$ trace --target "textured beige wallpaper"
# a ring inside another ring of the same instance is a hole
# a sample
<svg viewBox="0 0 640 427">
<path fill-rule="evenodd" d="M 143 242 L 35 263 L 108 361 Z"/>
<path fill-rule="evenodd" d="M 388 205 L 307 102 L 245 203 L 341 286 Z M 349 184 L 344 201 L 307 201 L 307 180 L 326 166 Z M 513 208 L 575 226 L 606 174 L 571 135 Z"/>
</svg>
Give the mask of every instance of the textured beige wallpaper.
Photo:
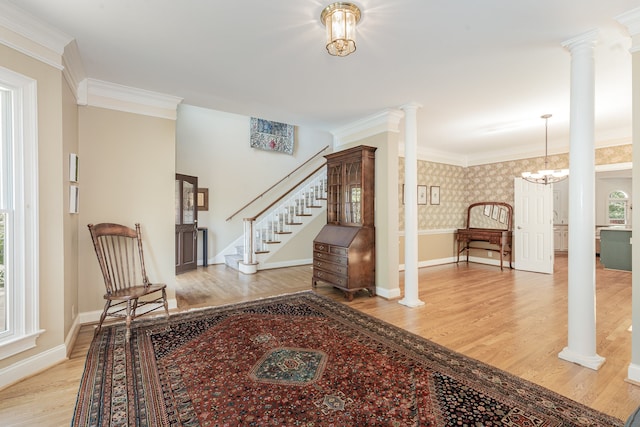
<svg viewBox="0 0 640 427">
<path fill-rule="evenodd" d="M 456 229 L 464 227 L 467 206 L 472 203 L 484 201 L 495 201 L 504 202 L 514 205 L 513 178 L 519 176 L 524 171 L 541 169 L 544 165 L 544 157 L 539 157 L 467 167 L 462 167 L 420 160 L 418 162 L 418 185 L 440 186 L 440 205 L 418 205 L 418 230 Z M 632 144 L 596 149 L 595 158 L 598 165 L 632 162 Z M 404 206 L 402 202 L 402 184 L 404 180 L 404 158 L 399 158 L 399 230 L 404 232 Z M 569 154 L 549 155 L 549 167 L 555 169 L 569 167 Z"/>
</svg>

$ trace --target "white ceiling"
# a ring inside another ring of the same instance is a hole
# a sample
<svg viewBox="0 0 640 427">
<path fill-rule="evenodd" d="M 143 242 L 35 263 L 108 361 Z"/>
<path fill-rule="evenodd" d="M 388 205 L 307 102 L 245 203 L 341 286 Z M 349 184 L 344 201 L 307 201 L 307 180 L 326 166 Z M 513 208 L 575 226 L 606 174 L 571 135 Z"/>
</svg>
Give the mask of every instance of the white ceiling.
<svg viewBox="0 0 640 427">
<path fill-rule="evenodd" d="M 418 142 L 421 153 L 440 153 L 470 164 L 544 154 L 544 122 L 539 116 L 549 112 L 549 153 L 567 151 L 569 142 L 570 53 L 560 44 L 593 29 L 600 30 L 595 52 L 596 92 L 596 145 L 601 146 L 631 142 L 631 75 L 630 36 L 615 17 L 640 6 L 640 0 L 355 0 L 363 15 L 358 27 L 357 52 L 344 58 L 328 56 L 324 46 L 324 28 L 318 17 L 329 1 L 239 0 L 16 0 L 10 2 L 76 39 L 87 77 L 181 97 L 187 104 L 331 131 L 384 110 L 415 101 L 422 106 L 418 111 Z"/>
</svg>

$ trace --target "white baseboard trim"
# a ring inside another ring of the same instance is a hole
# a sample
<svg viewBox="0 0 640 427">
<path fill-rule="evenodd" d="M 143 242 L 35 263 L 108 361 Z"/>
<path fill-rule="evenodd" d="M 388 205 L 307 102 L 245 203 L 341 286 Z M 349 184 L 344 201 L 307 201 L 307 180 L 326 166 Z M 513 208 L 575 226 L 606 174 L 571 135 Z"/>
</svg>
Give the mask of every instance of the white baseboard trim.
<svg viewBox="0 0 640 427">
<path fill-rule="evenodd" d="M 433 266 L 454 263 L 457 261 L 457 257 L 452 256 L 452 257 L 421 261 L 418 264 L 418 268 L 428 267 Z M 486 258 L 480 257 L 475 257 L 471 256 L 469 259 L 469 262 L 496 266 L 500 267 L 500 260 Z M 405 271 L 405 264 L 400 264 L 399 271 Z M 466 257 L 461 257 L 460 263 L 466 263 Z M 508 260 L 505 261 L 507 268 L 508 266 Z"/>
<path fill-rule="evenodd" d="M 66 346 L 62 344 L 53 348 L 17 362 L 0 370 L 0 390 L 1 390 L 26 378 L 41 372 L 67 359 L 67 355 Z"/>
<path fill-rule="evenodd" d="M 472 262 L 482 264 L 497 266 L 499 267 L 500 265 L 500 260 L 498 259 L 491 259 L 487 258 L 470 256 L 469 258 L 469 262 Z M 508 260 L 504 260 L 503 263 L 503 267 L 506 263 L 507 269 L 508 267 Z M 460 262 L 463 262 L 462 257 L 461 258 Z M 466 261 L 466 256 L 465 258 L 465 263 Z"/>
<path fill-rule="evenodd" d="M 82 312 L 78 314 L 76 321 L 79 325 L 79 326 L 87 324 L 95 323 L 99 322 L 100 317 L 102 313 L 102 310 L 96 310 L 94 311 L 86 312 Z M 168 304 L 169 311 L 177 309 L 177 301 L 174 297 L 167 300 Z M 161 312 L 164 313 L 164 311 Z"/>
<path fill-rule="evenodd" d="M 386 299 L 396 299 L 401 297 L 401 292 L 399 288 L 388 289 L 379 287 L 376 287 L 376 295 L 382 297 Z"/>
<path fill-rule="evenodd" d="M 258 263 L 258 270 L 263 270 L 279 268 L 299 266 L 305 265 L 309 265 L 311 269 L 313 263 L 312 259 L 301 259 L 297 260 L 293 260 L 280 262 L 262 263 Z"/>
<path fill-rule="evenodd" d="M 448 258 L 443 258 L 423 261 L 419 261 L 418 264 L 418 268 L 428 267 L 438 265 L 453 263 L 456 261 L 456 257 L 446 257 Z M 400 264 L 399 267 L 399 271 L 404 271 L 405 269 L 405 264 Z"/>
<path fill-rule="evenodd" d="M 69 357 L 78 336 L 80 329 L 81 323 L 80 325 L 79 318 L 81 316 L 77 315 L 65 339 L 66 356 Z"/>
</svg>

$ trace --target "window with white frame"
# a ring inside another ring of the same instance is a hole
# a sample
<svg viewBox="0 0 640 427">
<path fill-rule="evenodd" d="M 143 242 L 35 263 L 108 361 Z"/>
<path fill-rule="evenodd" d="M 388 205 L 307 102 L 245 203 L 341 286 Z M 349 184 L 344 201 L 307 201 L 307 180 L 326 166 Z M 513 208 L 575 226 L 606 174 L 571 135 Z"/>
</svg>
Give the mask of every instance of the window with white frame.
<svg viewBox="0 0 640 427">
<path fill-rule="evenodd" d="M 37 164 L 36 81 L 7 69 L 0 67 L 0 360 L 36 346 L 36 337 L 42 332 L 39 328 L 38 288 L 38 231 Z"/>
<path fill-rule="evenodd" d="M 609 194 L 608 207 L 608 216 L 609 224 L 622 225 L 626 225 L 628 221 L 628 195 L 624 191 L 618 190 L 614 190 Z"/>
</svg>

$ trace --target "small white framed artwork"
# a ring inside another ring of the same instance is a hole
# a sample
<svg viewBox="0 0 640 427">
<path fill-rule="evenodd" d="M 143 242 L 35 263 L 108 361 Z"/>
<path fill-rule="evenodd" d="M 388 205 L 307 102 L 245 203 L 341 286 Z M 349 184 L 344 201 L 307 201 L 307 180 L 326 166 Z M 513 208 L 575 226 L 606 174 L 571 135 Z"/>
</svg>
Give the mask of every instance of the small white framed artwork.
<svg viewBox="0 0 640 427">
<path fill-rule="evenodd" d="M 430 189 L 430 201 L 431 205 L 440 205 L 440 186 L 431 186 Z"/>
<path fill-rule="evenodd" d="M 75 214 L 78 213 L 79 203 L 79 189 L 77 185 L 70 185 L 69 190 L 69 213 Z"/>
<path fill-rule="evenodd" d="M 69 181 L 72 182 L 78 182 L 78 155 L 74 153 L 70 153 L 69 156 Z"/>
<path fill-rule="evenodd" d="M 418 189 L 417 196 L 417 204 L 420 205 L 426 205 L 427 203 L 427 186 L 425 185 L 418 185 L 417 188 Z"/>
</svg>

